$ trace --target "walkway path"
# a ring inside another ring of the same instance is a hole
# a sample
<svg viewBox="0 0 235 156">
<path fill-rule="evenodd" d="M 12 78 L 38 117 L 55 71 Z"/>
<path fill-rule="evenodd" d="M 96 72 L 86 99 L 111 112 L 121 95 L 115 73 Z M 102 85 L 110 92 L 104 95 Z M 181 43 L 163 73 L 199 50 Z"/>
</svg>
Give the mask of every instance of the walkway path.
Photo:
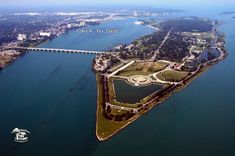
<svg viewBox="0 0 235 156">
<path fill-rule="evenodd" d="M 150 60 L 150 61 L 154 61 L 157 55 L 160 51 L 161 48 L 169 37 L 171 32 L 173 28 L 174 27 L 172 27 L 165 37 L 164 39 L 157 50 L 156 52 L 155 50 L 155 52 L 151 59 Z"/>
</svg>

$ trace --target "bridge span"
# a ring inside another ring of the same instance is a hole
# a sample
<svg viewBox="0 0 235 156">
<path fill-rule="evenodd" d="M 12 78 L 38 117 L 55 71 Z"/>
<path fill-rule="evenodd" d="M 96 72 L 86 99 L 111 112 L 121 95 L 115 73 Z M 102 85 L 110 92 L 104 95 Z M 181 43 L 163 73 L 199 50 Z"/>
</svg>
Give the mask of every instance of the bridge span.
<svg viewBox="0 0 235 156">
<path fill-rule="evenodd" d="M 102 54 L 117 54 L 120 52 L 114 52 L 100 51 L 84 50 L 78 50 L 66 49 L 50 48 L 40 48 L 24 47 L 5 47 L 3 48 L 10 49 L 24 50 L 33 51 L 49 52 L 55 52 L 70 53 L 88 54 L 93 54 L 97 55 Z"/>
</svg>

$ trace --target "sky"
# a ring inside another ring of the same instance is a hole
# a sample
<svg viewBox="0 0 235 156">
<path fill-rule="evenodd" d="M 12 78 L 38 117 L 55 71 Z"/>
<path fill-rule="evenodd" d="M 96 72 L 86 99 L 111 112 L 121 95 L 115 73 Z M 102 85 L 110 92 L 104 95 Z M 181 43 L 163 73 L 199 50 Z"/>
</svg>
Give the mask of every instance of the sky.
<svg viewBox="0 0 235 156">
<path fill-rule="evenodd" d="M 201 6 L 219 6 L 224 5 L 231 6 L 231 5 L 235 6 L 235 0 L 0 0 L 0 4 L 6 6 L 29 6 L 44 5 L 48 6 L 59 5 L 72 5 L 70 4 L 77 5 L 90 5 L 101 4 L 99 5 L 106 4 L 110 5 L 121 4 L 131 5 L 133 4 L 155 6 L 170 6 L 168 7 L 175 6 L 187 6 L 187 5 L 200 7 Z"/>
</svg>

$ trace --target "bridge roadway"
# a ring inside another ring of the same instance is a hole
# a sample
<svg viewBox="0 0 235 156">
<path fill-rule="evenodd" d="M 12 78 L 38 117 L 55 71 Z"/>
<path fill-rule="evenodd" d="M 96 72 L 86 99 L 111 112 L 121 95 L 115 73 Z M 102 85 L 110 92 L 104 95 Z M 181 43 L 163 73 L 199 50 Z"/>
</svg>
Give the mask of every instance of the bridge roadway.
<svg viewBox="0 0 235 156">
<path fill-rule="evenodd" d="M 114 52 L 100 51 L 84 50 L 80 50 L 64 49 L 48 48 L 39 48 L 23 47 L 14 47 L 10 48 L 9 46 L 9 49 L 18 49 L 32 51 L 39 51 L 52 52 L 56 52 L 71 53 L 87 54 L 96 54 L 94 55 L 101 54 L 117 54 L 120 52 Z"/>
</svg>

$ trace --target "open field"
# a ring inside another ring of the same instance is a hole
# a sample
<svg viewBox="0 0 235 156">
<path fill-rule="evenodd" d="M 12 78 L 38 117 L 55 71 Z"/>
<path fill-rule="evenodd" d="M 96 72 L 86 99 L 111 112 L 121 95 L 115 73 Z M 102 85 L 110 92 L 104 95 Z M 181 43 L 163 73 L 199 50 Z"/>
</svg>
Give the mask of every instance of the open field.
<svg viewBox="0 0 235 156">
<path fill-rule="evenodd" d="M 162 70 L 165 69 L 168 64 L 163 62 L 136 62 L 124 70 L 117 74 L 120 76 L 124 76 L 127 77 L 135 75 L 148 75 Z"/>
<path fill-rule="evenodd" d="M 182 80 L 183 79 L 188 76 L 188 72 L 183 72 L 171 70 L 167 70 L 165 71 L 164 71 L 158 74 L 157 76 L 160 80 L 165 81 L 178 82 Z"/>
</svg>

